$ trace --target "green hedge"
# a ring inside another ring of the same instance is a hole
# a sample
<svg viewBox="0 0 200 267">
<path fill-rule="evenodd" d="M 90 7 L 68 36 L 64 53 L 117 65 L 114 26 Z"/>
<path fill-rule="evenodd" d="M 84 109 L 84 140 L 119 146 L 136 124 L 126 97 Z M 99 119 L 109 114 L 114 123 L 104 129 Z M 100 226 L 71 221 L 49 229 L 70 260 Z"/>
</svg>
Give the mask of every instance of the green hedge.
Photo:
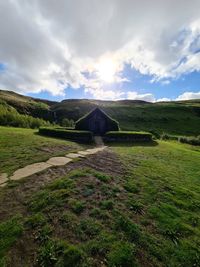
<svg viewBox="0 0 200 267">
<path fill-rule="evenodd" d="M 43 127 L 39 128 L 39 133 L 43 135 L 54 137 L 62 138 L 64 139 L 68 139 L 76 141 L 86 142 L 90 142 L 93 140 L 93 136 L 91 132 L 87 131 L 69 130 L 61 128 L 56 128 Z"/>
<path fill-rule="evenodd" d="M 178 138 L 179 142 L 184 143 L 185 143 L 196 146 L 200 146 L 200 136 L 194 137 L 185 137 L 183 136 Z"/>
<path fill-rule="evenodd" d="M 152 141 L 152 134 L 147 132 L 143 132 L 125 131 L 110 131 L 105 134 L 104 139 L 106 141 L 114 142 L 117 141 L 131 141 L 136 142 L 140 141 L 143 142 L 147 142 Z"/>
<path fill-rule="evenodd" d="M 181 143 L 186 143 L 191 145 L 198 146 L 200 145 L 200 135 L 196 137 L 194 136 L 175 136 L 167 134 L 162 134 L 161 137 L 162 140 L 170 140 L 177 141 Z"/>
</svg>

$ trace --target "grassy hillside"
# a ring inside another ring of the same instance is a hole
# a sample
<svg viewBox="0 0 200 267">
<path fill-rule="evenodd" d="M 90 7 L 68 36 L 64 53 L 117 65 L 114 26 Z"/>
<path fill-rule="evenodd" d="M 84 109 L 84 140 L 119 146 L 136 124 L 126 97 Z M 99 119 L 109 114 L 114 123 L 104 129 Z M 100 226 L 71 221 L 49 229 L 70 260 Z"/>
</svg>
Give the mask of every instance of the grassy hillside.
<svg viewBox="0 0 200 267">
<path fill-rule="evenodd" d="M 41 118 L 46 120 L 53 121 L 53 114 L 50 109 L 50 106 L 56 103 L 57 102 L 53 102 L 46 100 L 36 99 L 18 94 L 13 92 L 9 91 L 0 90 L 0 103 L 3 105 L 5 103 L 10 106 L 15 108 L 19 113 L 29 115 L 34 117 Z"/>
<path fill-rule="evenodd" d="M 15 106 L 18 111 L 23 112 L 27 112 L 35 116 L 40 116 L 45 119 L 44 114 L 50 114 L 51 119 L 54 119 L 60 123 L 64 118 L 72 119 L 75 121 L 96 107 L 100 107 L 112 117 L 118 121 L 122 130 L 151 131 L 155 131 L 159 133 L 165 132 L 170 134 L 181 135 L 198 135 L 200 132 L 200 100 L 196 100 L 173 102 L 153 103 L 149 103 L 142 101 L 134 101 L 130 100 L 114 101 L 82 100 L 70 99 L 72 100 L 64 100 L 61 102 L 54 102 L 24 97 L 11 92 L 0 91 L 0 99 L 2 99 L 11 105 Z M 38 105 L 46 105 L 46 110 L 41 111 L 40 108 L 34 108 Z M 12 98 L 12 101 L 8 98 Z"/>
</svg>

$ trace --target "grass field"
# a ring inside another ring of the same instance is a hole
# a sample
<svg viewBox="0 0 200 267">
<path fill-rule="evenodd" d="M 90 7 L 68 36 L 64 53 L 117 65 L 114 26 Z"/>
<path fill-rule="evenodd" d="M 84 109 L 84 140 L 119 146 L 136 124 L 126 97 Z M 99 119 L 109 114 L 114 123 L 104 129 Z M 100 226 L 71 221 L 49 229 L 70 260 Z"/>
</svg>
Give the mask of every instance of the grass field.
<svg viewBox="0 0 200 267">
<path fill-rule="evenodd" d="M 34 180 L 25 180 L 14 188 L 6 188 L 4 194 L 0 195 L 1 206 L 0 213 L 6 210 L 11 212 L 13 216 L 7 216 L 0 225 L 0 238 L 4 237 L 4 242 L 0 242 L 0 253 L 2 266 L 6 261 L 12 266 L 13 262 L 17 266 L 32 266 L 34 260 L 35 265 L 44 267 L 55 266 L 65 267 L 88 266 L 96 267 L 100 266 L 119 267 L 149 266 L 153 267 L 160 266 L 179 267 L 199 266 L 200 260 L 200 179 L 200 151 L 199 147 L 195 147 L 170 141 L 166 142 L 162 141 L 151 145 L 113 145 L 110 152 L 103 152 L 82 161 L 74 163 L 70 170 L 61 170 L 66 175 L 61 175 L 33 192 L 27 192 L 26 186 L 34 185 Z M 20 201 L 13 200 L 8 203 L 8 197 L 18 193 L 18 197 L 25 195 Z M 40 179 L 44 179 L 41 174 Z M 21 204 L 21 213 L 19 208 Z"/>
<path fill-rule="evenodd" d="M 0 127 L 0 173 L 5 173 L 11 174 L 15 170 L 22 167 L 32 163 L 46 160 L 50 157 L 54 156 L 63 155 L 70 151 L 75 151 L 81 147 L 81 146 L 73 142 L 60 140 L 55 138 L 50 138 L 37 135 L 38 130 L 26 129 L 6 127 Z"/>
</svg>

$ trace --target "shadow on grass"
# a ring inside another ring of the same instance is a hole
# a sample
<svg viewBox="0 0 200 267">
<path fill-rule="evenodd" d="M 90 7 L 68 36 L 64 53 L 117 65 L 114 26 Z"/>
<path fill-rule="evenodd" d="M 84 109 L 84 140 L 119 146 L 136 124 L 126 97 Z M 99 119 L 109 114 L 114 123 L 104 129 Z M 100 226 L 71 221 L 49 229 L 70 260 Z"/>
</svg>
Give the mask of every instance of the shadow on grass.
<svg viewBox="0 0 200 267">
<path fill-rule="evenodd" d="M 105 145 L 109 145 L 111 147 L 130 147 L 137 146 L 150 147 L 157 146 L 158 144 L 158 142 L 154 140 L 150 142 L 105 142 Z"/>
<path fill-rule="evenodd" d="M 77 138 L 68 138 L 57 136 L 46 135 L 41 133 L 39 132 L 40 131 L 36 132 L 33 134 L 44 137 L 51 139 L 53 138 L 54 139 L 65 141 L 67 141 L 77 143 L 81 145 L 94 145 L 94 142 L 93 141 L 89 141 L 81 140 Z"/>
</svg>

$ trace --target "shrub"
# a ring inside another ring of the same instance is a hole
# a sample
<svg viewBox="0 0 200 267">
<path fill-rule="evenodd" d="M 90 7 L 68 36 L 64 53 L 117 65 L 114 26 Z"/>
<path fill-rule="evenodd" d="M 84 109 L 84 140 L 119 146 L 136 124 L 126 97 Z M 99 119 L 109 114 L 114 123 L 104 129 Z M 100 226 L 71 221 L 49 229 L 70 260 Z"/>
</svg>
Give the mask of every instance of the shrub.
<svg viewBox="0 0 200 267">
<path fill-rule="evenodd" d="M 86 131 L 70 130 L 65 129 L 61 128 L 57 128 L 43 127 L 41 128 L 39 128 L 39 133 L 43 135 L 54 137 L 62 138 L 64 139 L 68 139 L 76 141 L 90 142 L 93 140 L 93 136 L 91 132 L 90 131 Z"/>
<path fill-rule="evenodd" d="M 149 131 L 153 136 L 155 139 L 160 139 L 160 137 L 161 137 L 159 133 L 153 130 L 152 130 L 150 131 Z"/>
<path fill-rule="evenodd" d="M 74 127 L 74 121 L 72 120 L 67 119 L 69 118 L 64 118 L 61 123 L 62 126 L 65 127 Z"/>
<path fill-rule="evenodd" d="M 152 134 L 147 132 L 143 132 L 125 131 L 109 131 L 111 132 L 107 132 L 104 137 L 105 141 L 124 141 L 128 141 L 139 142 L 137 141 L 147 142 L 152 141 Z"/>
<path fill-rule="evenodd" d="M 189 145 L 199 146 L 200 144 L 200 135 L 196 137 L 186 137 L 182 136 L 184 137 L 179 137 L 179 142 L 184 143 L 191 144 Z"/>
<path fill-rule="evenodd" d="M 167 133 L 162 133 L 160 137 L 161 140 L 173 140 L 177 141 L 178 139 L 178 137 L 173 135 L 165 134 Z"/>
</svg>

